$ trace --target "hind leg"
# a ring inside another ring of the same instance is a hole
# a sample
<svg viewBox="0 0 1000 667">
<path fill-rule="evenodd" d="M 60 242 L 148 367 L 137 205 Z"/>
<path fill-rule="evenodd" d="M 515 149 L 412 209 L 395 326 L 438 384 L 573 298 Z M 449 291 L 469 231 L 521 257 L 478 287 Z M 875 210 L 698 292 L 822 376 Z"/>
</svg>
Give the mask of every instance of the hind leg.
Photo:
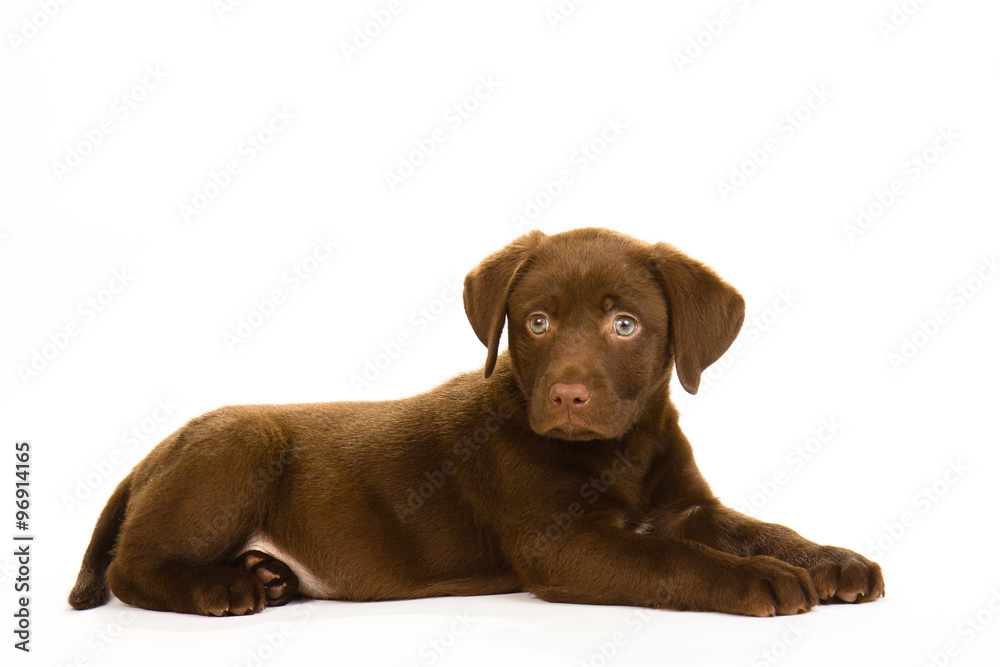
<svg viewBox="0 0 1000 667">
<path fill-rule="evenodd" d="M 288 602 L 298 591 L 298 578 L 286 564 L 270 555 L 259 550 L 250 550 L 238 557 L 236 565 L 254 575 L 261 583 L 265 592 L 267 606 L 281 606 Z"/>
<path fill-rule="evenodd" d="M 259 409 L 226 408 L 193 421 L 158 446 L 133 472 L 134 487 L 107 575 L 110 590 L 125 603 L 150 609 L 210 615 L 257 613 L 268 604 L 264 582 L 250 570 L 233 567 L 232 560 L 275 502 L 284 470 L 291 464 L 291 451 L 276 423 Z"/>
<path fill-rule="evenodd" d="M 108 576 L 114 592 L 123 602 L 148 609 L 217 616 L 253 614 L 266 608 L 265 590 L 260 580 L 247 571 L 228 566 L 206 566 L 192 567 L 176 564 L 162 564 L 139 574 L 118 569 Z"/>
</svg>

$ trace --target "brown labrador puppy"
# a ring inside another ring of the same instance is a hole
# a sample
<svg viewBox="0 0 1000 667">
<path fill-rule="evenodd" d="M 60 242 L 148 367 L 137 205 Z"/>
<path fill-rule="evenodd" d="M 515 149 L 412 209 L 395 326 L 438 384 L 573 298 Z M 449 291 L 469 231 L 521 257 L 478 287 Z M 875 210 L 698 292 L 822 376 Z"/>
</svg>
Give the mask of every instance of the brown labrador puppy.
<svg viewBox="0 0 1000 667">
<path fill-rule="evenodd" d="M 463 301 L 473 329 L 489 350 L 484 373 L 466 373 L 425 394 L 396 401 L 226 407 L 194 419 L 164 440 L 120 483 L 100 516 L 69 601 L 77 609 L 101 606 L 112 592 L 124 602 L 149 609 L 213 615 L 254 613 L 298 595 L 343 600 L 379 600 L 528 591 L 549 601 L 645 606 L 766 616 L 806 611 L 821 601 L 865 602 L 883 596 L 884 586 L 880 566 L 852 551 L 812 543 L 788 528 L 755 520 L 722 505 L 702 478 L 668 393 L 673 365 L 683 388 L 695 394 L 703 371 L 727 350 L 743 324 L 743 297 L 710 269 L 664 244 L 651 245 L 604 229 L 582 229 L 550 236 L 534 231 L 487 258 L 466 277 Z M 505 320 L 509 328 L 509 353 L 497 354 Z"/>
</svg>

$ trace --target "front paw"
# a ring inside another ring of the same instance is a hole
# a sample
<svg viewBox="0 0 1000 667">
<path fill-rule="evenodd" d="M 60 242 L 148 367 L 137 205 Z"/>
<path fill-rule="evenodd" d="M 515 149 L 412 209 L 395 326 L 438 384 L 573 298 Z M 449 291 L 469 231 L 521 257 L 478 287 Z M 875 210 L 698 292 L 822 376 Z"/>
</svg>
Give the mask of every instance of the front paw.
<svg viewBox="0 0 1000 667">
<path fill-rule="evenodd" d="M 885 589 L 882 571 L 878 564 L 853 551 L 836 547 L 822 547 L 809 556 L 809 562 L 806 566 L 819 597 L 822 602 L 840 601 L 854 603 L 871 601 L 885 596 Z"/>
<path fill-rule="evenodd" d="M 790 615 L 808 611 L 820 602 L 807 570 L 767 556 L 755 556 L 741 559 L 740 568 L 735 572 L 738 578 L 736 586 L 731 590 L 736 595 L 728 595 L 721 611 L 756 616 Z"/>
</svg>

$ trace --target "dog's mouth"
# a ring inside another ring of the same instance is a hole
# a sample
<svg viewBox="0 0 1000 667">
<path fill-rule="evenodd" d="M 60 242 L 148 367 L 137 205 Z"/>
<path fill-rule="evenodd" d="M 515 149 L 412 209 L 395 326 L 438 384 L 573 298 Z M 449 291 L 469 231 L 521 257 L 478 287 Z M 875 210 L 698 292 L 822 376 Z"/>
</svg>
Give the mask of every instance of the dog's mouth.
<svg viewBox="0 0 1000 667">
<path fill-rule="evenodd" d="M 580 425 L 569 423 L 559 426 L 552 427 L 541 434 L 548 437 L 574 441 L 584 441 L 598 439 L 603 439 L 610 436 L 600 433 Z"/>
<path fill-rule="evenodd" d="M 608 439 L 616 437 L 621 434 L 613 428 L 609 428 L 607 424 L 595 424 L 588 420 L 582 419 L 580 415 L 572 415 L 563 413 L 557 416 L 550 414 L 545 418 L 532 421 L 532 428 L 536 433 L 548 437 L 571 441 L 584 441 L 600 439 Z"/>
</svg>

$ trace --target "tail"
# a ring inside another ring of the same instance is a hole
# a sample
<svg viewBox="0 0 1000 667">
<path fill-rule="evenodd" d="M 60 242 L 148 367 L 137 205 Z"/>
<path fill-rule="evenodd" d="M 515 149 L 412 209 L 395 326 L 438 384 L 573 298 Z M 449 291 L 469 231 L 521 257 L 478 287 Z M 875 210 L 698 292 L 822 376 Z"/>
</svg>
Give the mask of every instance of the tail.
<svg viewBox="0 0 1000 667">
<path fill-rule="evenodd" d="M 92 535 L 91 541 L 84 555 L 81 567 L 75 584 L 68 598 L 70 605 L 77 610 L 93 608 L 107 603 L 111 594 L 106 579 L 106 573 L 112 559 L 112 554 L 125 513 L 128 502 L 131 479 L 131 473 L 119 483 L 99 517 Z"/>
</svg>

